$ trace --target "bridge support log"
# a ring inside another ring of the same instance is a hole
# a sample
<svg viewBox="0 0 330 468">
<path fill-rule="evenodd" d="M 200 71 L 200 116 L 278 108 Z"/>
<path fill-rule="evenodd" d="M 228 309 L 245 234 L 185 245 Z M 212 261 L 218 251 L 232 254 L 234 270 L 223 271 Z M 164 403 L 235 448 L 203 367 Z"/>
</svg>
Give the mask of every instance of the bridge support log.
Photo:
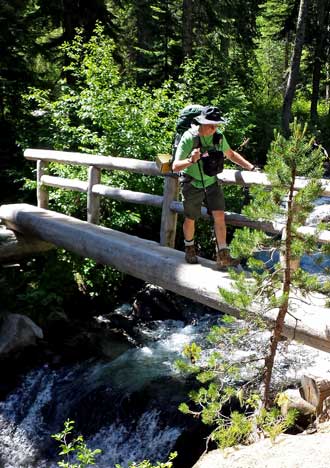
<svg viewBox="0 0 330 468">
<path fill-rule="evenodd" d="M 173 201 L 177 201 L 179 193 L 179 185 L 177 177 L 165 177 L 164 186 L 164 195 L 162 207 L 161 223 L 160 234 L 160 245 L 174 248 L 175 244 L 176 231 L 177 221 L 177 213 L 171 210 L 171 204 Z"/>
<path fill-rule="evenodd" d="M 43 176 L 47 174 L 48 170 L 48 165 L 50 164 L 46 161 L 38 160 L 37 163 L 37 197 L 38 207 L 47 209 L 48 207 L 49 196 L 48 195 L 48 189 L 43 185 L 41 180 Z"/>
<path fill-rule="evenodd" d="M 316 407 L 316 413 L 320 414 L 322 410 L 323 401 L 330 396 L 330 384 L 329 375 L 327 378 L 323 378 L 316 376 L 307 375 L 303 375 L 301 381 L 301 393 L 304 399 Z"/>
<path fill-rule="evenodd" d="M 100 215 L 100 195 L 93 193 L 93 185 L 100 184 L 101 180 L 101 172 L 99 168 L 90 165 L 88 172 L 88 178 L 87 201 L 87 221 L 94 224 L 98 224 Z"/>
<path fill-rule="evenodd" d="M 200 257 L 200 263 L 195 265 L 188 265 L 184 259 L 184 253 L 171 248 L 161 246 L 155 242 L 146 240 L 107 228 L 91 224 L 68 216 L 25 204 L 16 204 L 0 206 L 0 217 L 7 226 L 25 234 L 30 234 L 81 256 L 91 258 L 100 263 L 110 265 L 122 272 L 159 286 L 223 312 L 239 318 L 239 311 L 226 303 L 218 291 L 219 286 L 226 289 L 232 289 L 232 283 L 227 273 L 216 271 L 214 262 Z M 287 315 L 284 327 L 283 335 L 324 351 L 330 352 L 330 318 L 325 309 L 326 297 L 314 293 L 312 303 L 307 303 L 306 297 L 299 305 L 293 315 Z M 271 325 L 275 324 L 277 309 L 261 316 Z M 262 313 L 263 306 L 254 309 L 256 315 Z"/>
<path fill-rule="evenodd" d="M 54 245 L 47 242 L 41 240 L 35 237 L 23 235 L 4 228 L 0 228 L 0 263 L 5 263 L 19 260 L 24 257 L 30 256 L 34 254 L 44 252 L 54 248 Z"/>
</svg>

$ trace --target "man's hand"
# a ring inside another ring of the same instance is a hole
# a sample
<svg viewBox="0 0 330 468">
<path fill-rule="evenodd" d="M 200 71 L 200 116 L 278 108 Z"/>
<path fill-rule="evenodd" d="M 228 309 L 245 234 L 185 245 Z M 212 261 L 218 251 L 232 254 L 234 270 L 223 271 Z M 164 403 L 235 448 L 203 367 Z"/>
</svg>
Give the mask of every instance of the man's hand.
<svg viewBox="0 0 330 468">
<path fill-rule="evenodd" d="M 192 163 L 196 163 L 201 157 L 201 155 L 200 148 L 195 148 L 191 153 L 190 157 L 189 158 Z"/>
</svg>

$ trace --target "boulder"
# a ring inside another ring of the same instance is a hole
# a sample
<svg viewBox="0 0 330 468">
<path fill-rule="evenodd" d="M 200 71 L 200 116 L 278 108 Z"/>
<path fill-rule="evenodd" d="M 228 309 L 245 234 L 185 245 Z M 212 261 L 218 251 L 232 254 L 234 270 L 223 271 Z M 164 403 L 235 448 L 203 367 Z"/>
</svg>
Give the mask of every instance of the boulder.
<svg viewBox="0 0 330 468">
<path fill-rule="evenodd" d="M 19 314 L 8 314 L 3 320 L 0 329 L 0 356 L 3 356 L 21 350 L 26 347 L 36 345 L 37 339 L 43 339 L 43 333 L 40 327 L 35 324 L 31 319 L 26 316 Z"/>
<path fill-rule="evenodd" d="M 155 320 L 165 320 L 167 319 L 182 320 L 182 315 L 175 302 L 175 300 L 167 291 L 160 287 L 151 284 L 147 284 L 136 294 L 133 306 L 133 317 L 138 320 L 143 322 L 147 322 Z"/>
<path fill-rule="evenodd" d="M 286 435 L 280 435 L 272 445 L 270 439 L 262 440 L 249 446 L 240 446 L 223 451 L 219 450 L 214 450 L 202 456 L 192 468 L 253 468 L 257 467 L 268 468 L 309 468 L 313 467 L 322 468 L 329 468 L 330 449 L 328 428 L 326 432 L 320 432 L 312 434 Z"/>
</svg>

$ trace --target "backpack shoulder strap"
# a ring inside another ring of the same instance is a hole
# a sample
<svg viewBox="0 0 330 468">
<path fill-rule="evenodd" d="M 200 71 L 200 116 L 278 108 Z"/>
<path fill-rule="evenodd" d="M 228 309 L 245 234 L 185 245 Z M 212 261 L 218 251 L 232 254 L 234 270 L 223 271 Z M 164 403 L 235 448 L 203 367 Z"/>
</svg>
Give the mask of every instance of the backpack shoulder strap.
<svg viewBox="0 0 330 468">
<path fill-rule="evenodd" d="M 214 147 L 215 145 L 219 145 L 222 139 L 222 134 L 218 132 L 215 132 L 213 135 L 213 143 Z"/>
<path fill-rule="evenodd" d="M 192 128 L 188 130 L 191 135 L 192 135 L 193 139 L 193 149 L 200 148 L 201 148 L 201 141 L 200 137 L 197 132 L 193 129 Z"/>
<path fill-rule="evenodd" d="M 202 144 L 201 146 L 201 141 L 199 136 L 197 135 L 195 135 L 193 141 L 193 149 L 200 148 L 201 148 Z"/>
</svg>

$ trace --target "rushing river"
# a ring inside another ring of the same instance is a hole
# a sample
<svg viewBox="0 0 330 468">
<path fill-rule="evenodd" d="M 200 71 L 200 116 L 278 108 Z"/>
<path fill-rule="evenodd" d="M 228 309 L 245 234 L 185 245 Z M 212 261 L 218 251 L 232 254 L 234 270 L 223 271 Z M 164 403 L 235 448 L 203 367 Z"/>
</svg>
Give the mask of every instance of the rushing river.
<svg viewBox="0 0 330 468">
<path fill-rule="evenodd" d="M 0 438 L 1 468 L 45 468 L 55 467 L 57 444 L 49 437 L 62 429 L 63 423 L 67 418 L 74 419 L 90 448 L 100 448 L 103 452 L 97 459 L 97 466 L 101 468 L 112 468 L 117 462 L 126 467 L 129 461 L 153 460 L 165 460 L 180 436 L 189 427 L 189 422 L 177 410 L 178 404 L 185 399 L 187 390 L 183 380 L 173 365 L 174 360 L 179 357 L 184 345 L 192 341 L 202 342 L 211 324 L 219 321 L 220 315 L 204 315 L 196 324 L 186 325 L 182 322 L 170 320 L 153 323 L 151 328 L 145 328 L 145 345 L 135 349 L 129 349 L 112 361 L 87 361 L 73 366 L 54 369 L 45 366 L 31 372 L 24 377 L 20 386 L 0 404 Z M 330 355 L 297 344 L 282 343 L 275 374 L 279 381 L 297 380 L 303 372 L 319 372 L 321 367 L 330 369 Z M 253 338 L 242 342 L 240 348 L 232 351 L 232 360 L 240 360 L 256 353 L 268 339 L 268 333 L 255 331 Z"/>
<path fill-rule="evenodd" d="M 188 384 L 178 372 L 174 364 L 175 360 L 181 357 L 182 348 L 193 341 L 206 344 L 205 340 L 211 325 L 221 323 L 221 314 L 202 309 L 200 314 L 194 313 L 188 321 L 171 320 L 153 321 L 138 328 L 140 347 L 126 347 L 113 359 L 92 359 L 69 366 L 57 367 L 45 365 L 30 372 L 22 378 L 20 385 L 0 403 L 0 468 L 54 468 L 58 459 L 58 445 L 50 436 L 62 430 L 64 421 L 69 418 L 74 420 L 78 431 L 83 434 L 88 446 L 92 449 L 99 448 L 103 453 L 98 456 L 96 466 L 100 468 L 113 468 L 117 462 L 126 468 L 130 461 L 138 462 L 145 459 L 165 461 L 172 450 L 180 447 L 180 441 L 186 432 L 186 449 L 191 442 L 191 448 L 199 444 L 194 440 L 196 424 L 191 417 L 182 415 L 177 409 L 178 405 L 187 398 Z M 321 373 L 330 370 L 330 355 L 296 343 L 280 343 L 274 375 L 278 382 L 288 383 L 297 381 L 304 372 Z M 239 348 L 226 349 L 233 361 L 241 361 L 251 356 L 261 356 L 269 338 L 268 332 L 255 331 L 252 335 L 240 341 Z M 323 270 L 313 257 L 303 257 L 302 262 L 303 268 L 322 277 Z M 125 315 L 131 306 L 124 304 L 116 313 Z M 246 369 L 246 378 L 250 378 L 257 368 Z M 186 467 L 192 466 L 194 460 L 186 456 Z M 238 322 L 233 327 L 238 327 L 242 324 Z M 323 266 L 330 265 L 328 259 Z M 201 448 L 204 440 L 199 440 Z M 183 462 L 177 466 L 183 467 Z"/>
</svg>

